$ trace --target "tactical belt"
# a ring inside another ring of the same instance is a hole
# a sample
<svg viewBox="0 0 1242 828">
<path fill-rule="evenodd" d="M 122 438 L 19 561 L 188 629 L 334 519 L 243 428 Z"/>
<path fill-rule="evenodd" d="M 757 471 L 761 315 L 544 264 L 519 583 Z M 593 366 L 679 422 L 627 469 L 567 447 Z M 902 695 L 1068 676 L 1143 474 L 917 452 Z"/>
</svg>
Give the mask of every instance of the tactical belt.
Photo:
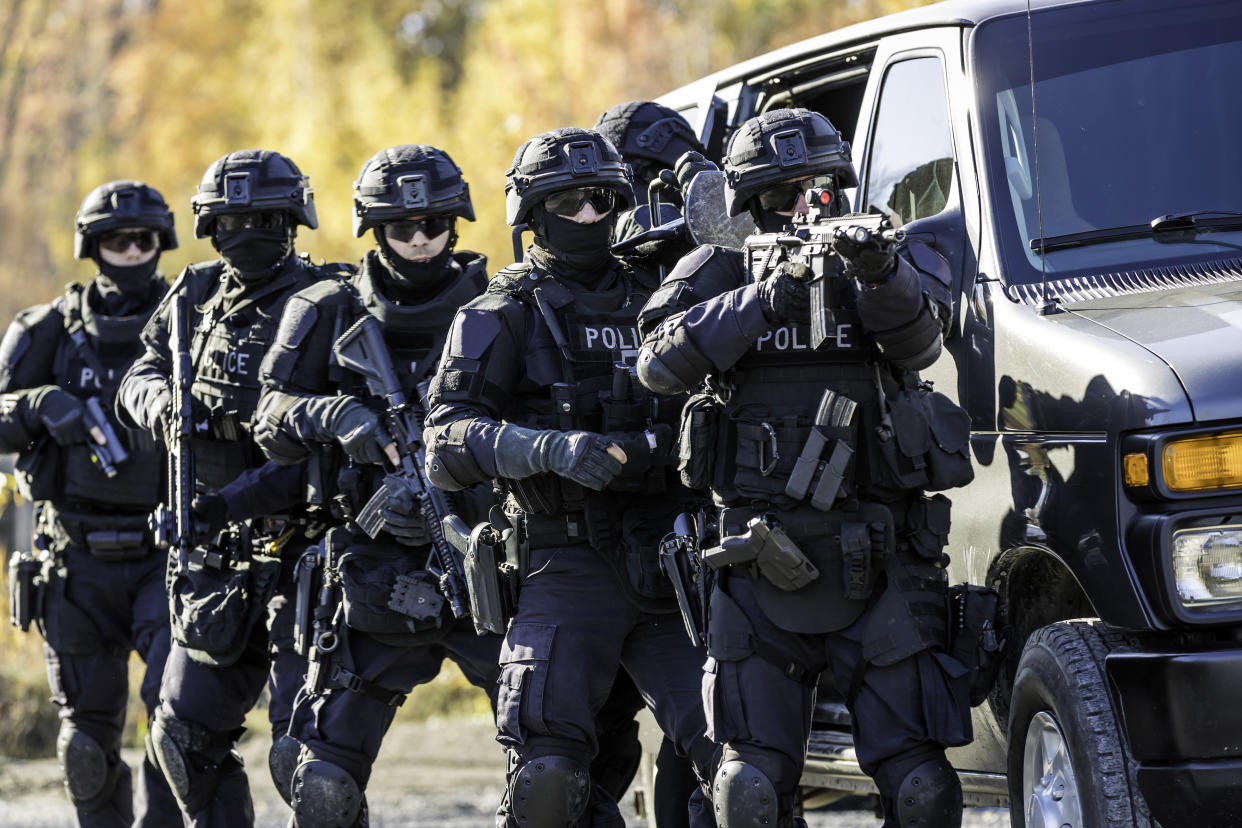
<svg viewBox="0 0 1242 828">
<path fill-rule="evenodd" d="M 48 522 L 51 536 L 57 546 L 73 546 L 86 549 L 96 557 L 107 560 L 126 560 L 144 557 L 154 548 L 145 516 L 134 516 L 127 518 L 92 516 L 80 516 L 57 511 L 53 519 Z"/>
<path fill-rule="evenodd" d="M 577 544 L 588 542 L 587 513 L 583 510 L 551 515 L 526 513 L 525 520 L 528 543 L 533 548 L 544 548 Z"/>
</svg>

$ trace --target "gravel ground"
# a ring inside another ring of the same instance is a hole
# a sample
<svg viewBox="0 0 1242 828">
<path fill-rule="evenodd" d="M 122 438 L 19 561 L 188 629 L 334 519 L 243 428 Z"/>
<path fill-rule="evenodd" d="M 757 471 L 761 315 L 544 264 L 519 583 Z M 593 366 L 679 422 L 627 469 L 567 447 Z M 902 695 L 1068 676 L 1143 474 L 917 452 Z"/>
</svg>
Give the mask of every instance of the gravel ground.
<svg viewBox="0 0 1242 828">
<path fill-rule="evenodd" d="M 494 741 L 491 721 L 485 717 L 396 725 L 386 741 L 368 791 L 372 828 L 480 828 L 493 825 L 493 812 L 503 790 L 505 756 Z M 55 760 L 0 760 L 0 826 L 7 828 L 70 828 L 75 825 L 73 810 L 63 795 Z M 266 772 L 266 742 L 261 736 L 243 742 L 242 751 L 252 775 L 258 828 L 282 828 L 287 824 L 289 811 L 276 794 Z M 806 814 L 810 828 L 874 828 L 881 823 L 868 811 L 820 812 Z M 1002 809 L 968 810 L 964 828 L 1007 828 L 1008 812 Z M 632 828 L 646 828 L 648 822 L 634 815 L 632 796 L 623 803 L 628 825 Z M 126 758 L 132 765 L 139 755 L 131 751 Z"/>
</svg>

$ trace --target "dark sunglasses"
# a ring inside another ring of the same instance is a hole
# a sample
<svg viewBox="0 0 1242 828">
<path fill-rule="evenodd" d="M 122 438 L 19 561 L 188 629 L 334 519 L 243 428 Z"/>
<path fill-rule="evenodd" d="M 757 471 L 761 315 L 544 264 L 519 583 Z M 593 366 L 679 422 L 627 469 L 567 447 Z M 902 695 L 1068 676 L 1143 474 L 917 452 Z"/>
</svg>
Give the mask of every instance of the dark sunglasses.
<svg viewBox="0 0 1242 828">
<path fill-rule="evenodd" d="M 831 190 L 833 183 L 833 178 L 830 174 L 808 178 L 800 181 L 777 184 L 760 192 L 758 196 L 760 207 L 765 210 L 788 213 L 793 212 L 796 207 L 798 198 L 808 190 L 814 188 L 823 188 Z"/>
<path fill-rule="evenodd" d="M 283 229 L 286 225 L 286 214 L 280 211 L 261 211 L 246 213 L 232 213 L 220 215 L 217 219 L 217 229 L 226 232 L 234 232 L 248 226 L 253 229 Z"/>
<path fill-rule="evenodd" d="M 427 239 L 432 239 L 452 229 L 454 221 L 454 217 L 450 215 L 435 215 L 414 219 L 406 219 L 383 224 L 384 234 L 389 240 L 404 243 L 410 243 L 416 234 L 421 232 Z"/>
<path fill-rule="evenodd" d="M 155 249 L 158 240 L 156 232 L 151 230 L 130 230 L 110 233 L 102 236 L 99 241 L 101 247 L 112 252 L 121 253 L 126 252 L 131 245 L 136 245 L 141 252 L 149 252 Z"/>
<path fill-rule="evenodd" d="M 615 190 L 605 187 L 579 188 L 555 193 L 546 197 L 543 202 L 545 209 L 552 214 L 564 217 L 575 217 L 581 210 L 589 202 L 596 213 L 602 215 L 611 211 L 616 206 L 617 194 Z"/>
</svg>

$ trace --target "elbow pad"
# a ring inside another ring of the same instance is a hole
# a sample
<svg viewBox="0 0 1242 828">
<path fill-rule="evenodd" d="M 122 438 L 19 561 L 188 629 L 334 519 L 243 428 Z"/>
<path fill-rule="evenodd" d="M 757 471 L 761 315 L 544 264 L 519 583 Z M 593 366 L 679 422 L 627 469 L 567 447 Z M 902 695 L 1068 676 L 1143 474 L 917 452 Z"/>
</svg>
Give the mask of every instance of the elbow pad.
<svg viewBox="0 0 1242 828">
<path fill-rule="evenodd" d="M 940 354 L 942 346 L 942 330 L 939 320 L 929 304 L 925 303 L 923 309 L 910 323 L 894 329 L 875 333 L 874 337 L 885 359 L 905 369 L 916 371 L 924 369 L 934 363 Z"/>
<path fill-rule="evenodd" d="M 458 420 L 443 426 L 432 426 L 424 430 L 423 437 L 426 453 L 424 470 L 432 484 L 445 491 L 460 491 L 476 483 L 493 479 L 492 475 L 486 473 L 480 466 L 466 442 L 467 431 L 471 420 Z"/>
<path fill-rule="evenodd" d="M 682 393 L 696 386 L 712 369 L 712 362 L 689 338 L 684 328 L 678 323 L 683 314 L 677 314 L 664 321 L 644 343 L 637 359 L 637 375 L 642 384 L 656 394 L 670 395 Z"/>
</svg>

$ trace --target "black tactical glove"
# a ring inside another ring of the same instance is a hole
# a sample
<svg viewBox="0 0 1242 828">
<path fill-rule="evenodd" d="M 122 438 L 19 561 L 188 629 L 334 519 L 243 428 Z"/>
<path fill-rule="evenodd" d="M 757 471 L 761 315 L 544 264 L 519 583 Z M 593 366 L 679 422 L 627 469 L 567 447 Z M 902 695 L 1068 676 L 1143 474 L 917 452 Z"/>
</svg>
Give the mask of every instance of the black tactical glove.
<svg viewBox="0 0 1242 828">
<path fill-rule="evenodd" d="M 391 494 L 380 512 L 383 520 L 382 528 L 396 539 L 401 544 L 409 546 L 425 546 L 431 543 L 431 537 L 417 501 L 412 492 L 404 489 Z"/>
<path fill-rule="evenodd" d="M 691 182 L 698 173 L 706 171 L 715 171 L 719 169 L 717 165 L 704 157 L 701 153 L 691 150 L 679 157 L 674 166 L 674 173 L 683 202 Z"/>
<path fill-rule="evenodd" d="M 653 424 L 648 430 L 637 432 L 616 432 L 605 435 L 606 440 L 619 446 L 627 458 L 620 476 L 631 479 L 642 476 L 650 469 L 669 465 L 670 450 L 673 446 L 673 433 L 670 425 L 662 423 Z"/>
<path fill-rule="evenodd" d="M 380 415 L 358 401 L 344 409 L 331 425 L 331 430 L 346 453 L 357 463 L 368 465 L 384 465 L 388 459 L 383 447 L 393 441 L 388 434 Z"/>
<path fill-rule="evenodd" d="M 861 228 L 843 228 L 834 232 L 833 247 L 845 260 L 845 276 L 867 283 L 883 283 L 893 271 L 896 264 L 894 248 L 892 244 L 869 234 L 864 238 L 857 238 L 852 231 Z"/>
<path fill-rule="evenodd" d="M 150 420 L 154 438 L 164 441 L 166 445 L 171 445 L 177 429 L 176 424 L 178 412 L 174 411 L 172 394 L 167 389 L 163 389 L 154 396 L 151 406 L 156 415 Z M 200 434 L 206 429 L 210 419 L 210 412 L 200 400 L 191 396 L 191 405 L 190 414 L 192 435 Z"/>
<path fill-rule="evenodd" d="M 601 435 L 583 431 L 533 430 L 505 423 L 498 432 L 494 447 L 497 472 L 503 478 L 520 479 L 541 472 L 552 472 L 594 490 L 602 490 L 621 473 L 626 456 L 623 450 Z"/>
<path fill-rule="evenodd" d="M 84 403 L 73 395 L 57 387 L 49 387 L 39 394 L 34 401 L 34 410 L 47 432 L 58 444 L 65 445 L 86 442 L 87 433 L 83 424 Z"/>
<path fill-rule="evenodd" d="M 787 262 L 781 264 L 773 275 L 759 282 L 758 287 L 758 295 L 764 317 L 768 322 L 776 324 L 785 322 L 810 323 L 810 307 L 809 280 L 811 273 L 810 268 L 804 264 Z"/>
<path fill-rule="evenodd" d="M 197 534 L 196 542 L 205 542 L 216 536 L 228 523 L 228 506 L 225 498 L 217 494 L 200 494 L 195 497 L 191 507 L 192 514 L 195 520 Z"/>
</svg>

